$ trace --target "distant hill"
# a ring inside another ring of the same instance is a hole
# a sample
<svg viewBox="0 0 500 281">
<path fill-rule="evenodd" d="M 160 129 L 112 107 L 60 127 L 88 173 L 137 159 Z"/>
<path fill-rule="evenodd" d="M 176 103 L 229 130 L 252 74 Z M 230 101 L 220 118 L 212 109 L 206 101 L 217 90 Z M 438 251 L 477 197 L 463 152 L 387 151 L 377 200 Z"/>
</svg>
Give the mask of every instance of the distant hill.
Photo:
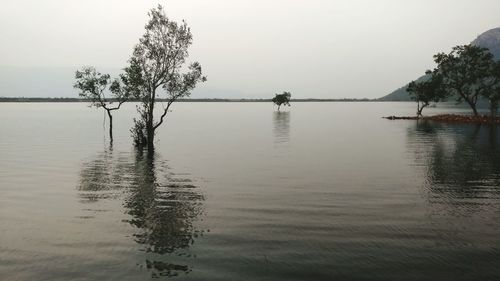
<svg viewBox="0 0 500 281">
<path fill-rule="evenodd" d="M 478 36 L 472 43 L 474 45 L 486 48 L 488 48 L 493 55 L 494 55 L 497 60 L 500 60 L 500 28 L 496 28 L 487 31 Z"/>
<path fill-rule="evenodd" d="M 406 89 L 407 89 L 408 84 L 404 85 L 406 86 L 401 87 L 387 95 L 379 99 L 381 101 L 411 101 L 411 99 Z M 427 80 L 429 76 L 425 75 L 417 79 L 418 82 Z"/>
<path fill-rule="evenodd" d="M 487 31 L 478 36 L 476 39 L 471 42 L 471 44 L 489 49 L 491 53 L 495 56 L 495 59 L 500 60 L 500 28 L 496 28 Z M 411 101 L 410 96 L 406 90 L 408 83 L 387 95 L 379 99 L 381 101 Z M 417 79 L 417 81 L 421 81 L 427 79 L 428 75 L 424 75 Z"/>
</svg>

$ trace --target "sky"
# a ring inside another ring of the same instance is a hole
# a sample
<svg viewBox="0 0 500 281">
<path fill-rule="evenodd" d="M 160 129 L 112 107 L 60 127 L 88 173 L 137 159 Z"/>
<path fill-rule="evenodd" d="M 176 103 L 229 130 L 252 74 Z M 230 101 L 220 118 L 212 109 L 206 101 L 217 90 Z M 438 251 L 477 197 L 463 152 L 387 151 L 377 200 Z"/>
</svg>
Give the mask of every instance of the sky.
<svg viewBox="0 0 500 281">
<path fill-rule="evenodd" d="M 456 45 L 469 43 L 485 30 L 500 27 L 500 1 L 496 0 L 181 0 L 157 1 L 137 0 L 0 0 L 0 96 L 77 96 L 72 87 L 74 70 L 89 64 L 115 75 L 125 66 L 134 46 L 144 31 L 148 11 L 159 4 L 164 6 L 168 17 L 177 21 L 185 19 L 192 30 L 194 40 L 190 52 L 190 61 L 200 61 L 209 80 L 192 93 L 193 98 L 217 97 L 230 98 L 268 98 L 281 91 L 290 91 L 293 98 L 377 98 L 385 95 L 418 77 L 434 65 L 432 56 L 438 52 L 446 52 Z"/>
</svg>

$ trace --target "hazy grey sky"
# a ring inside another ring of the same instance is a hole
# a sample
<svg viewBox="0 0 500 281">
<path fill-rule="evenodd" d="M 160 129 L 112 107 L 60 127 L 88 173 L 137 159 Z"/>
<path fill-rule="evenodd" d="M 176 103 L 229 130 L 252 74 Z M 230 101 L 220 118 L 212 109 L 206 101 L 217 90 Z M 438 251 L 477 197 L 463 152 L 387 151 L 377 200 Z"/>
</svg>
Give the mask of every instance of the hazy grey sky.
<svg viewBox="0 0 500 281">
<path fill-rule="evenodd" d="M 268 97 L 274 93 L 286 90 L 291 91 L 294 97 L 338 98 L 343 97 L 380 97 L 421 75 L 427 69 L 433 67 L 432 55 L 440 51 L 447 51 L 455 45 L 468 43 L 483 31 L 500 26 L 500 0 L 277 0 L 171 0 L 167 1 L 123 0 L 0 0 L 0 65 L 21 68 L 62 67 L 69 70 L 86 64 L 109 69 L 124 67 L 134 45 L 143 32 L 148 10 L 160 3 L 165 6 L 168 17 L 178 20 L 185 19 L 192 28 L 194 39 L 190 58 L 201 63 L 209 80 L 193 97 L 224 96 Z M 9 89 L 2 88 L 1 96 L 9 96 Z"/>
</svg>

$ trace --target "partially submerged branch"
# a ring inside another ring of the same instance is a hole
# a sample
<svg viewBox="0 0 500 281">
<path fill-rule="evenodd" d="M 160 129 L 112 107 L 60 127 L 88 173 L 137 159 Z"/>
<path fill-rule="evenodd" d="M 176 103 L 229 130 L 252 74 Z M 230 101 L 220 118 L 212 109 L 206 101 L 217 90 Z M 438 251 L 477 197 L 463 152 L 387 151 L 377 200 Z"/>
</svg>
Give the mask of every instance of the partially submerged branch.
<svg viewBox="0 0 500 281">
<path fill-rule="evenodd" d="M 102 74 L 93 67 L 84 67 L 82 70 L 76 71 L 75 76 L 76 81 L 73 87 L 80 90 L 79 96 L 88 100 L 91 102 L 91 106 L 98 108 L 102 108 L 106 111 L 109 118 L 109 132 L 110 140 L 113 141 L 113 135 L 112 131 L 113 125 L 111 112 L 119 109 L 123 103 L 125 103 L 128 99 L 128 95 L 126 91 L 124 91 L 118 79 L 111 81 L 110 74 Z M 111 95 L 112 99 L 105 98 L 108 91 Z M 117 105 L 113 102 L 118 101 Z"/>
</svg>

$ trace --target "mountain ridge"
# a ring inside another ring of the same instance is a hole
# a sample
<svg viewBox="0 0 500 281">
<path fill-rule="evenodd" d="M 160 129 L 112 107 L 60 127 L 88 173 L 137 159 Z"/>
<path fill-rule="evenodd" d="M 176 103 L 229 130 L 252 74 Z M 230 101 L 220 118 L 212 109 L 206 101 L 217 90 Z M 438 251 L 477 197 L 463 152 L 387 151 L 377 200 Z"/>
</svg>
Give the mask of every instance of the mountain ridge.
<svg viewBox="0 0 500 281">
<path fill-rule="evenodd" d="M 488 48 L 494 56 L 496 60 L 500 60 L 500 27 L 490 29 L 484 32 L 471 42 L 471 44 L 485 48 Z M 381 101 L 412 101 L 406 89 L 408 85 L 407 84 L 382 97 L 378 99 Z M 427 79 L 428 75 L 424 75 L 415 80 L 417 81 L 422 81 Z"/>
</svg>

